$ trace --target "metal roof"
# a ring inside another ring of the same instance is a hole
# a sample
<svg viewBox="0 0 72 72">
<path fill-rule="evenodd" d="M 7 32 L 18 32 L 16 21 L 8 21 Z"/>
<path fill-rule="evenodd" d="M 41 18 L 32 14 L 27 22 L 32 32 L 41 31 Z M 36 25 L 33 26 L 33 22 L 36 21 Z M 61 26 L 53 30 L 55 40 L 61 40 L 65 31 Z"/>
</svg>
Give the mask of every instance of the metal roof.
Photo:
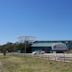
<svg viewBox="0 0 72 72">
<path fill-rule="evenodd" d="M 32 45 L 32 47 L 51 47 L 55 44 L 61 44 L 63 42 L 55 42 L 43 41 L 35 41 Z"/>
<path fill-rule="evenodd" d="M 45 43 L 35 43 L 31 46 L 34 47 L 50 47 L 55 43 L 47 43 L 43 42 Z"/>
<path fill-rule="evenodd" d="M 67 49 L 66 44 L 60 42 L 56 43 L 52 43 L 44 42 L 39 42 L 37 43 L 38 42 L 34 43 L 33 42 L 32 47 L 52 47 L 52 50 L 67 50 L 68 48 Z"/>
</svg>

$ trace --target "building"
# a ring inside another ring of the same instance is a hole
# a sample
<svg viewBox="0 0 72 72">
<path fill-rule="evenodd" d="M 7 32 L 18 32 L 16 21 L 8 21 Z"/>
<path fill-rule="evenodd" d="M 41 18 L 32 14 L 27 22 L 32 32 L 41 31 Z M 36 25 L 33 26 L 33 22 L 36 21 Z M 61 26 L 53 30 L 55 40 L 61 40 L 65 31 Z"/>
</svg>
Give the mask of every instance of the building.
<svg viewBox="0 0 72 72">
<path fill-rule="evenodd" d="M 41 50 L 46 52 L 47 53 L 54 53 L 52 52 L 62 53 L 68 50 L 68 48 L 65 42 L 59 41 L 35 41 L 32 45 L 32 52 L 35 51 Z"/>
</svg>

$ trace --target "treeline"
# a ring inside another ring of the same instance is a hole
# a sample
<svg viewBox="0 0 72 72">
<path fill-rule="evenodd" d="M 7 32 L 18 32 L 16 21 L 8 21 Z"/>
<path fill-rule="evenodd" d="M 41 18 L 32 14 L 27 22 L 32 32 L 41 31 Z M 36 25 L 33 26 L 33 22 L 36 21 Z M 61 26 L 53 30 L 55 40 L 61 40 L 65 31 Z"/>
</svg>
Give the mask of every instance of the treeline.
<svg viewBox="0 0 72 72">
<path fill-rule="evenodd" d="M 13 43 L 9 42 L 3 45 L 0 45 L 0 52 L 5 52 L 3 51 L 10 52 L 15 52 L 26 53 L 30 53 L 31 51 L 31 43 L 27 42 L 21 43 Z"/>
</svg>

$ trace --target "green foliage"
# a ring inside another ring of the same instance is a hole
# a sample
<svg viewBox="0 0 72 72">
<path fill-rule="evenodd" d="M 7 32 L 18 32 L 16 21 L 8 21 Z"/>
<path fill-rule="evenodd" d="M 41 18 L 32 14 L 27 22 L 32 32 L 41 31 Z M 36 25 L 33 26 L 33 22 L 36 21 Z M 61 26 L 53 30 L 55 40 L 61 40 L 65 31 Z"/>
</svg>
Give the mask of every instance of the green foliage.
<svg viewBox="0 0 72 72">
<path fill-rule="evenodd" d="M 4 53 L 8 51 L 9 52 L 16 52 L 20 51 L 21 52 L 25 52 L 25 48 L 26 48 L 26 52 L 32 51 L 31 50 L 30 46 L 31 48 L 31 44 L 27 43 L 29 42 L 23 43 L 13 43 L 9 42 L 5 44 L 0 46 L 0 51 Z"/>
</svg>

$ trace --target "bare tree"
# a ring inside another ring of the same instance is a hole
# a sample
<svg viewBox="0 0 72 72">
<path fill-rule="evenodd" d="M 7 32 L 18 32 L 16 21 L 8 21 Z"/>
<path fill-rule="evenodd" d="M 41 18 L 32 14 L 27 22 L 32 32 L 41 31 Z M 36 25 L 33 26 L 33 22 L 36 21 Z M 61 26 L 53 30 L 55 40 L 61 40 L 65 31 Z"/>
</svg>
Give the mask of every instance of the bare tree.
<svg viewBox="0 0 72 72">
<path fill-rule="evenodd" d="M 18 38 L 18 42 L 23 43 L 26 41 L 30 42 L 34 42 L 35 41 L 35 37 L 33 36 L 19 36 Z"/>
<path fill-rule="evenodd" d="M 35 40 L 35 37 L 31 36 L 19 36 L 18 39 L 19 44 L 20 43 L 24 43 L 25 45 L 25 52 L 26 54 L 26 49 L 28 44 L 32 44 Z"/>
</svg>

